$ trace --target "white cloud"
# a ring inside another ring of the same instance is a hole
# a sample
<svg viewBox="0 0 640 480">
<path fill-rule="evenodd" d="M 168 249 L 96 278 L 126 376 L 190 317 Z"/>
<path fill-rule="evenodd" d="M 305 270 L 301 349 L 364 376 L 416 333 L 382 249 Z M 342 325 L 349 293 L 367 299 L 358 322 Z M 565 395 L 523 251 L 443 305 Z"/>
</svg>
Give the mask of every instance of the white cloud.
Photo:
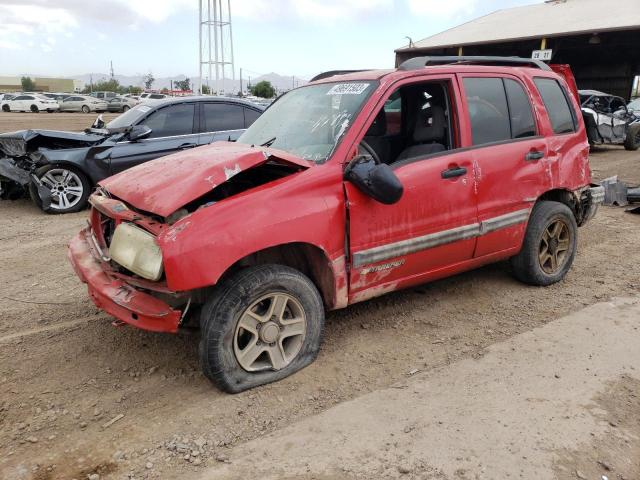
<svg viewBox="0 0 640 480">
<path fill-rule="evenodd" d="M 282 18 L 294 18 L 315 21 L 330 21 L 351 20 L 355 17 L 391 10 L 395 0 L 281 0 L 277 1 L 269 0 L 240 0 L 232 3 L 232 17 L 242 17 L 257 20 L 272 20 Z"/>
<path fill-rule="evenodd" d="M 462 15 L 468 16 L 468 14 L 473 12 L 478 3 L 478 0 L 408 0 L 409 9 L 413 14 L 420 15 L 427 15 L 442 18 L 453 18 Z"/>
</svg>

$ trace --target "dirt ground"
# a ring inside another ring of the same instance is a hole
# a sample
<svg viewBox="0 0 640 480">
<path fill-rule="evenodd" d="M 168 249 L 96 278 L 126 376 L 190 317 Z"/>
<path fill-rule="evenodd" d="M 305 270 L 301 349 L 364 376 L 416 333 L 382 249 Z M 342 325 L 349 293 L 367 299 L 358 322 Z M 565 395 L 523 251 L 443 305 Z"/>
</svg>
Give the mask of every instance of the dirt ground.
<svg viewBox="0 0 640 480">
<path fill-rule="evenodd" d="M 8 112 L 4 112 L 0 111 L 0 133 L 35 128 L 57 130 L 62 130 L 81 131 L 91 126 L 99 114 L 94 112 L 88 114 L 71 112 L 49 113 L 44 112 L 36 113 Z M 103 119 L 107 122 L 118 116 L 118 113 L 103 113 Z"/>
<path fill-rule="evenodd" d="M 84 479 L 93 474 L 113 479 L 194 477 L 205 467 L 228 461 L 229 449 L 353 398 L 394 384 L 416 371 L 427 371 L 462 359 L 483 356 L 484 348 L 611 297 L 638 295 L 640 288 L 638 275 L 640 216 L 628 214 L 619 208 L 602 208 L 595 220 L 580 230 L 579 249 L 574 266 L 564 281 L 547 288 L 531 288 L 514 281 L 505 262 L 406 291 L 388 295 L 328 315 L 325 340 L 319 359 L 305 370 L 281 382 L 236 395 L 226 395 L 212 387 L 199 370 L 197 359 L 198 332 L 187 331 L 174 336 L 113 327 L 109 317 L 95 308 L 66 260 L 66 243 L 86 222 L 86 212 L 58 217 L 43 214 L 27 200 L 0 202 L 0 479 Z M 591 159 L 596 178 L 617 174 L 627 182 L 640 184 L 640 154 L 613 147 L 595 151 Z M 51 120 L 56 129 L 82 129 L 94 116 L 79 114 L 39 114 L 30 127 L 41 127 Z M 0 114 L 0 132 L 25 127 L 17 120 L 34 114 Z"/>
</svg>

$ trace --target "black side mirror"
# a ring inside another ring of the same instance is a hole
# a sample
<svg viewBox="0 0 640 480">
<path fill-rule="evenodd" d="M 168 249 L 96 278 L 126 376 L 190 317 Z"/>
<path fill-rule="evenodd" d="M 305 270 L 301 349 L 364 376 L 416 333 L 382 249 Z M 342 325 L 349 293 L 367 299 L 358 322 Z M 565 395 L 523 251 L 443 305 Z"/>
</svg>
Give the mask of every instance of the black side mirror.
<svg viewBox="0 0 640 480">
<path fill-rule="evenodd" d="M 146 138 L 152 133 L 152 129 L 145 125 L 136 125 L 131 128 L 128 135 L 130 141 L 135 141 Z"/>
<path fill-rule="evenodd" d="M 345 179 L 352 183 L 365 194 L 377 201 L 384 204 L 390 205 L 399 201 L 403 193 L 403 186 L 398 178 L 390 167 L 386 164 L 376 164 L 374 160 L 369 156 L 358 156 L 352 160 L 345 172 Z"/>
</svg>

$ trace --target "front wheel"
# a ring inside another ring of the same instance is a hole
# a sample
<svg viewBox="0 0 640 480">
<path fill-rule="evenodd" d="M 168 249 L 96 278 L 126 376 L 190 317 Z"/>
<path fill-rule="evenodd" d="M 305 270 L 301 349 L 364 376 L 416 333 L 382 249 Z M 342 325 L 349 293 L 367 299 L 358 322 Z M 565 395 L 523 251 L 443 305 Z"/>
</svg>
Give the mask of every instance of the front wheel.
<svg viewBox="0 0 640 480">
<path fill-rule="evenodd" d="M 45 212 L 53 214 L 62 214 L 76 212 L 82 209 L 86 206 L 90 192 L 90 183 L 85 174 L 78 170 L 68 167 L 60 167 L 48 165 L 40 168 L 35 173 L 43 185 L 45 187 L 51 191 L 51 205 Z M 29 191 L 32 201 L 40 208 L 44 210 L 42 200 L 39 195 L 37 187 L 32 183 L 29 184 Z"/>
<path fill-rule="evenodd" d="M 630 125 L 627 129 L 624 145 L 625 149 L 631 151 L 637 151 L 640 147 L 640 123 L 635 123 Z"/>
<path fill-rule="evenodd" d="M 129 110 L 131 108 L 127 105 L 124 105 L 122 108 L 122 112 L 125 112 Z"/>
<path fill-rule="evenodd" d="M 534 206 L 528 224 L 522 249 L 519 253 L 511 259 L 514 276 L 521 281 L 528 284 L 540 286 L 546 286 L 562 280 L 571 267 L 576 254 L 577 238 L 577 225 L 574 214 L 565 204 L 551 201 L 541 201 Z"/>
<path fill-rule="evenodd" d="M 90 107 L 86 105 L 83 105 L 81 109 L 83 113 L 90 113 Z"/>
<path fill-rule="evenodd" d="M 8 104 L 7 106 L 6 104 L 2 106 L 2 111 L 5 112 L 10 112 L 10 108 Z"/>
<path fill-rule="evenodd" d="M 317 356 L 321 342 L 324 323 L 324 308 L 319 292 L 309 278 L 292 268 L 280 265 L 264 265 L 244 269 L 233 275 L 216 287 L 215 292 L 203 308 L 201 316 L 202 336 L 200 344 L 200 358 L 204 374 L 217 386 L 226 392 L 235 393 L 285 378 L 312 363 Z"/>
<path fill-rule="evenodd" d="M 35 105 L 31 105 L 30 110 L 33 113 L 39 113 L 39 109 L 37 105 L 33 104 Z"/>
</svg>

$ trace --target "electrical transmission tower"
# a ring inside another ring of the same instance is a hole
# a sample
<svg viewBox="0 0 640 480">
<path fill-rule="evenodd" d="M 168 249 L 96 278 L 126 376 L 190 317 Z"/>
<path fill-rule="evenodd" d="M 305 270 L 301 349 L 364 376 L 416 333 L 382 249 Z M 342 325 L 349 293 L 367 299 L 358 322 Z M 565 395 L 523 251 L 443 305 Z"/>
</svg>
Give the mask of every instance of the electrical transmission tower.
<svg viewBox="0 0 640 480">
<path fill-rule="evenodd" d="M 225 90 L 225 78 L 229 73 L 234 85 L 235 83 L 235 75 L 230 0 L 199 0 L 199 89 L 202 94 L 203 76 L 203 67 L 207 67 L 208 73 L 206 82 L 210 92 L 215 91 L 219 94 Z"/>
</svg>

